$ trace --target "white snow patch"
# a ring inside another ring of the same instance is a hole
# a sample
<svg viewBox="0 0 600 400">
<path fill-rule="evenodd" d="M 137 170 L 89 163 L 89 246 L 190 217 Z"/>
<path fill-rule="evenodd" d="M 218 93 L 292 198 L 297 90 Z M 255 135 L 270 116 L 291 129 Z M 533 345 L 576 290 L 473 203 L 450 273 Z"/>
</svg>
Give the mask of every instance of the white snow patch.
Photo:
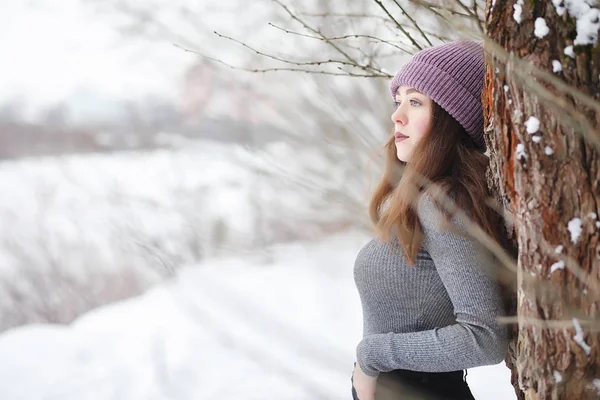
<svg viewBox="0 0 600 400">
<path fill-rule="evenodd" d="M 512 99 L 509 99 L 508 102 L 509 105 L 512 104 Z"/>
<path fill-rule="evenodd" d="M 548 146 L 546 146 L 545 149 L 545 154 L 548 155 L 552 155 L 554 152 L 552 148 Z"/>
<path fill-rule="evenodd" d="M 561 72 L 562 70 L 562 65 L 560 61 L 558 60 L 554 60 L 552 61 L 553 71 L 554 73 Z"/>
<path fill-rule="evenodd" d="M 576 23 L 577 35 L 574 42 L 575 45 L 596 45 L 598 38 L 598 32 L 600 28 L 600 10 L 594 7 L 597 3 L 596 1 L 576 0 L 551 0 L 555 8 L 557 15 L 563 16 L 567 10 L 569 14 L 576 19 Z M 565 54 L 574 57 L 571 55 L 565 50 Z M 572 50 L 572 46 L 569 46 Z"/>
<path fill-rule="evenodd" d="M 534 35 L 539 38 L 542 38 L 549 34 L 549 29 L 544 18 L 538 17 L 535 21 Z"/>
<path fill-rule="evenodd" d="M 578 34 L 574 42 L 575 45 L 591 45 L 595 46 L 598 41 L 598 32 L 600 28 L 600 10 L 596 8 L 593 8 L 577 20 L 577 32 Z"/>
<path fill-rule="evenodd" d="M 575 55 L 573 50 L 573 46 L 571 45 L 569 46 L 567 46 L 564 50 L 564 54 L 572 58 L 575 58 Z"/>
<path fill-rule="evenodd" d="M 531 116 L 525 123 L 527 131 L 529 134 L 533 134 L 537 132 L 539 130 L 540 124 L 540 120 L 535 117 Z"/>
<path fill-rule="evenodd" d="M 585 342 L 584 337 L 584 333 L 582 328 L 577 318 L 573 318 L 572 320 L 576 333 L 573 338 L 573 339 L 576 343 L 580 345 L 587 355 L 589 356 L 590 354 L 591 349 L 589 345 Z"/>
<path fill-rule="evenodd" d="M 592 380 L 592 382 L 594 386 L 598 392 L 599 395 L 600 393 L 600 379 L 596 378 Z"/>
<path fill-rule="evenodd" d="M 596 218 L 597 220 L 597 214 L 594 212 L 590 212 L 588 215 L 588 217 L 595 220 Z"/>
<path fill-rule="evenodd" d="M 598 32 L 600 28 L 600 9 L 591 6 L 597 4 L 595 1 L 593 2 L 577 0 L 565 0 L 565 3 L 568 13 L 576 19 L 577 35 L 574 41 L 574 45 L 596 45 L 598 38 Z"/>
<path fill-rule="evenodd" d="M 514 10 L 513 17 L 514 18 L 516 22 L 520 24 L 522 20 L 522 12 L 523 0 L 518 0 L 516 4 L 513 5 Z"/>
<path fill-rule="evenodd" d="M 541 141 L 541 137 L 536 135 L 535 134 L 532 138 L 532 139 L 535 143 L 539 143 Z"/>
<path fill-rule="evenodd" d="M 596 223 L 596 227 L 599 228 L 600 228 L 600 221 L 597 221 Z"/>
<path fill-rule="evenodd" d="M 517 159 L 527 159 L 527 154 L 524 149 L 525 149 L 524 144 L 520 143 L 518 145 L 517 143 L 516 149 Z"/>
<path fill-rule="evenodd" d="M 582 232 L 582 220 L 579 218 L 573 218 L 572 220 L 568 222 L 568 229 L 571 234 L 571 239 L 572 243 L 576 243 L 580 236 Z"/>
<path fill-rule="evenodd" d="M 562 245 L 560 245 L 555 248 L 555 253 L 558 254 L 562 253 L 562 252 L 564 248 Z"/>
<path fill-rule="evenodd" d="M 560 260 L 552 265 L 550 271 L 551 274 L 560 269 L 565 269 L 565 265 L 564 261 Z"/>
<path fill-rule="evenodd" d="M 563 16 L 565 12 L 565 9 L 563 5 L 563 0 L 552 0 L 554 6 L 557 14 L 559 16 Z"/>
<path fill-rule="evenodd" d="M 505 92 L 508 92 L 509 90 L 509 86 L 508 85 L 504 85 L 504 87 L 503 87 Z"/>
<path fill-rule="evenodd" d="M 561 374 L 557 371 L 555 370 L 553 373 L 554 378 L 556 382 L 556 383 L 560 383 L 563 379 Z"/>
</svg>

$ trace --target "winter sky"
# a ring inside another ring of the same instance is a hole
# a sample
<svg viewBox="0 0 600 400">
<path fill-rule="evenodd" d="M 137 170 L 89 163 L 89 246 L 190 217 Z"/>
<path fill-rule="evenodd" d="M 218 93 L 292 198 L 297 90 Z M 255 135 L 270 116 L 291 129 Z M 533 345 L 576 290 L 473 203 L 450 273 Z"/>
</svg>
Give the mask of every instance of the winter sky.
<svg viewBox="0 0 600 400">
<path fill-rule="evenodd" d="M 84 90 L 112 98 L 127 99 L 149 94 L 158 94 L 172 96 L 176 94 L 178 76 L 193 57 L 167 43 L 159 43 L 128 38 L 119 33 L 106 15 L 95 15 L 92 6 L 83 7 L 81 0 L 19 0 L 0 2 L 0 52 L 2 59 L 0 66 L 0 104 L 18 97 L 33 106 L 53 104 Z"/>
</svg>

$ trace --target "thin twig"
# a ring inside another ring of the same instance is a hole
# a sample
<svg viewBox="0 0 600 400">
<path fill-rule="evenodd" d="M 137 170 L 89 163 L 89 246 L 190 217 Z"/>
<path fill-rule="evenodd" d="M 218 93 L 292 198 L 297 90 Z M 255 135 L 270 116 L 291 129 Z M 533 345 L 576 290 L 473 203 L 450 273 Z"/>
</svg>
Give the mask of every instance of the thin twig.
<svg viewBox="0 0 600 400">
<path fill-rule="evenodd" d="M 291 18 L 297 21 L 308 30 L 314 33 L 323 38 L 325 42 L 337 51 L 349 61 L 357 65 L 359 64 L 355 60 L 332 41 L 327 38 L 323 33 L 309 25 L 289 10 L 289 8 L 278 0 L 271 0 L 284 9 L 288 14 Z"/>
<path fill-rule="evenodd" d="M 462 13 L 458 11 L 443 6 L 428 2 L 424 0 L 411 0 L 411 2 L 421 6 L 442 17 L 446 20 L 446 17 L 442 16 L 440 12 L 436 10 L 439 9 L 443 10 L 455 16 L 469 19 L 473 19 L 472 15 Z"/>
<path fill-rule="evenodd" d="M 395 24 L 398 28 L 411 42 L 418 50 L 422 50 L 422 46 L 419 45 L 415 40 L 410 33 L 405 30 L 400 23 L 396 20 L 382 3 L 380 0 L 372 0 L 381 7 L 388 16 Z"/>
<path fill-rule="evenodd" d="M 371 78 L 390 78 L 391 75 L 382 71 L 377 71 L 380 73 L 366 74 L 358 74 L 347 71 L 341 73 L 319 70 L 314 70 L 299 68 L 276 68 L 278 67 L 273 68 L 255 69 L 231 65 L 221 60 L 203 54 L 197 51 L 185 48 L 177 44 L 172 44 L 175 46 L 187 52 L 194 53 L 204 58 L 218 63 L 234 70 L 241 70 L 249 72 L 260 73 L 278 71 L 291 71 L 325 75 L 358 77 Z M 370 68 L 375 71 L 375 68 Z"/>
<path fill-rule="evenodd" d="M 518 266 L 509 253 L 495 240 L 489 235 L 476 223 L 461 208 L 456 205 L 449 195 L 441 191 L 436 191 L 436 199 L 445 211 L 453 213 L 462 223 L 467 234 L 482 245 L 495 256 L 498 261 L 509 271 L 516 275 L 518 271 Z M 562 293 L 550 282 L 539 279 L 526 274 L 522 277 L 525 284 L 534 285 L 537 290 L 534 294 L 536 299 L 542 296 L 552 301 L 559 301 L 563 306 L 566 312 L 570 313 L 580 319 L 582 311 L 570 305 Z M 415 178 L 416 182 L 412 182 L 408 189 L 416 192 L 419 190 L 417 184 L 426 190 L 433 185 L 432 181 L 420 174 L 416 174 Z M 590 300 L 596 300 L 597 293 L 590 293 Z M 417 204 L 410 204 L 416 212 Z M 398 166 L 400 172 L 404 171 L 404 167 Z"/>
<path fill-rule="evenodd" d="M 298 15 L 303 16 L 311 17 L 330 18 L 365 18 L 378 19 L 384 21 L 389 21 L 387 18 L 382 16 L 369 14 L 353 13 L 311 13 L 305 12 L 303 13 L 298 13 Z"/>
<path fill-rule="evenodd" d="M 433 45 L 426 34 L 423 31 L 420 26 L 416 22 L 404 9 L 399 3 L 397 0 L 393 0 L 394 2 L 400 9 L 403 13 L 411 22 L 416 29 L 420 32 L 421 36 L 425 39 L 429 46 L 433 46 Z"/>
<path fill-rule="evenodd" d="M 484 32 L 483 22 L 476 13 L 467 6 L 462 3 L 461 0 L 455 0 L 455 1 L 459 6 L 461 8 L 467 12 L 471 17 L 472 19 L 476 21 L 478 26 L 480 30 L 480 32 Z M 474 0 L 474 4 L 476 5 L 477 1 L 478 0 Z M 475 5 L 475 9 L 476 11 L 476 7 Z"/>
<path fill-rule="evenodd" d="M 508 324 L 512 324 L 517 323 L 521 326 L 530 326 L 545 329 L 558 329 L 573 328 L 573 320 L 546 320 L 538 318 L 519 316 L 499 316 L 497 319 L 499 323 Z M 600 331 L 600 320 L 594 319 L 578 319 L 578 320 L 582 326 L 590 328 L 590 331 Z"/>
<path fill-rule="evenodd" d="M 271 22 L 267 24 L 275 28 L 283 31 L 289 34 L 296 35 L 313 39 L 317 40 L 326 41 L 341 40 L 355 38 L 361 38 L 372 39 L 376 42 L 380 42 L 389 45 L 398 49 L 408 54 L 412 54 L 411 52 L 397 45 L 390 41 L 385 40 L 374 36 L 361 34 L 352 34 L 340 36 L 324 38 L 320 36 L 315 36 L 293 31 L 277 26 Z"/>
<path fill-rule="evenodd" d="M 383 23 L 394 25 L 392 21 L 387 17 L 367 14 L 354 14 L 332 13 L 298 13 L 298 15 L 320 17 L 326 18 L 327 17 L 350 18 L 369 18 L 381 20 Z M 434 32 L 423 29 L 421 30 L 427 35 L 444 41 L 451 40 L 448 38 L 442 37 L 438 34 Z M 434 10 L 428 10 L 436 13 L 440 18 L 447 19 L 438 12 Z M 386 41 L 382 39 L 378 38 L 380 40 L 384 42 L 391 43 L 395 43 L 395 41 Z M 308 38 L 312 36 L 307 35 Z M 350 36 L 355 36 L 353 35 L 347 35 Z M 278 28 L 283 30 L 283 28 Z M 407 52 L 407 50 L 402 50 Z M 411 54 L 413 53 L 409 52 Z"/>
<path fill-rule="evenodd" d="M 319 66 L 323 64 L 338 64 L 355 67 L 363 69 L 371 69 L 371 67 L 367 65 L 361 65 L 358 63 L 340 60 L 334 60 L 330 59 L 326 60 L 308 61 L 295 61 L 282 58 L 269 54 L 257 50 L 252 47 L 241 41 L 219 33 L 215 31 L 213 32 L 218 36 L 227 39 L 239 44 L 248 49 L 261 56 L 285 63 L 299 66 L 303 66 L 314 65 Z"/>
</svg>

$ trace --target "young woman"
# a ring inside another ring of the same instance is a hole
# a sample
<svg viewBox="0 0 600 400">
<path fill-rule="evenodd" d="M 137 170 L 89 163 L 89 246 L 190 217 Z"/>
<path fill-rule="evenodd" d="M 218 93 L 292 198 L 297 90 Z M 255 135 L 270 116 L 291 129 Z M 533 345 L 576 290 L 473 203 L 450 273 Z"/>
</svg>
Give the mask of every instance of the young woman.
<svg viewBox="0 0 600 400">
<path fill-rule="evenodd" d="M 458 41 L 419 51 L 396 75 L 389 85 L 396 107 L 391 117 L 395 133 L 388 141 L 385 173 L 371 201 L 370 212 L 379 235 L 365 246 L 357 256 L 354 273 L 363 308 L 363 338 L 357 347 L 357 360 L 353 374 L 352 394 L 355 400 L 430 399 L 474 399 L 462 374 L 468 368 L 499 363 L 504 359 L 507 348 L 507 330 L 495 318 L 504 313 L 499 288 L 477 241 L 467 235 L 464 229 L 470 220 L 498 240 L 500 219 L 486 204 L 487 192 L 485 172 L 488 161 L 485 150 L 481 96 L 484 78 L 484 55 L 480 42 Z M 449 201 L 464 213 L 451 213 L 444 207 Z"/>
</svg>

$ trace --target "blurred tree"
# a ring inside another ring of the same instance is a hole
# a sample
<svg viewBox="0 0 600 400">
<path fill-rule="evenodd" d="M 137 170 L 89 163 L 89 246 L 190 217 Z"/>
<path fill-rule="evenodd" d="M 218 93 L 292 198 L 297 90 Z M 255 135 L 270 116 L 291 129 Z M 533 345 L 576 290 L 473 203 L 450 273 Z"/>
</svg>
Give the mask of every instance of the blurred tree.
<svg viewBox="0 0 600 400">
<path fill-rule="evenodd" d="M 67 106 L 63 103 L 59 103 L 52 106 L 45 110 L 43 114 L 41 119 L 41 123 L 45 125 L 64 129 L 68 122 L 69 112 Z"/>
<path fill-rule="evenodd" d="M 24 119 L 23 112 L 26 107 L 25 99 L 19 98 L 15 98 L 8 102 L 4 103 L 0 105 L 0 122 L 7 123 L 21 123 Z"/>
<path fill-rule="evenodd" d="M 215 87 L 215 76 L 214 66 L 205 60 L 199 59 L 185 72 L 180 97 L 180 105 L 184 119 L 188 122 L 197 123 L 206 118 L 206 109 L 212 98 Z"/>
</svg>

